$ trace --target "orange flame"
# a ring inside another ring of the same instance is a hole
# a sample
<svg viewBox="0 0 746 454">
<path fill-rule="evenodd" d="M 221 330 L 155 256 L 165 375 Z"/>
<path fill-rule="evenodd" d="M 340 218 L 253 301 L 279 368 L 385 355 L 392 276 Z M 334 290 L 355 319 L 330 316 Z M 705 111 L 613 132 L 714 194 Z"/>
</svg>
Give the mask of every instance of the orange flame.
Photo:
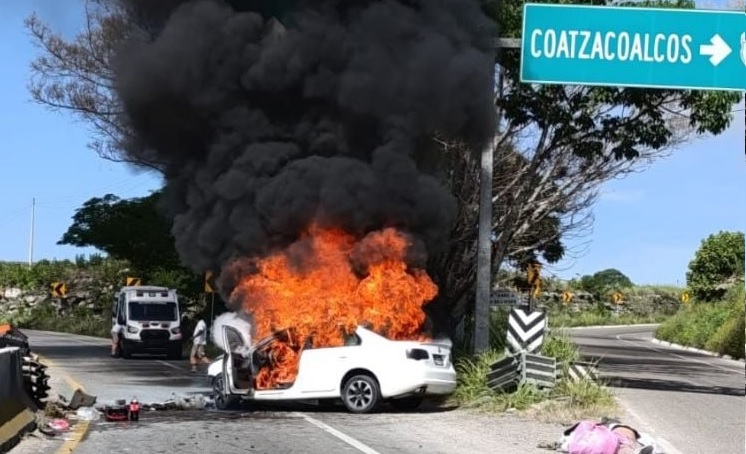
<svg viewBox="0 0 746 454">
<path fill-rule="evenodd" d="M 308 343 L 314 347 L 331 347 L 344 345 L 344 333 L 352 333 L 358 324 L 368 324 L 371 329 L 393 340 L 420 339 L 425 317 L 422 307 L 437 295 L 437 287 L 423 269 L 408 270 L 405 259 L 410 243 L 405 235 L 392 228 L 373 232 L 358 241 L 355 237 L 339 229 L 324 229 L 313 226 L 295 243 L 286 249 L 256 261 L 257 272 L 242 278 L 231 296 L 231 300 L 239 299 L 243 310 L 251 314 L 254 322 L 254 339 L 261 339 L 280 329 L 289 329 L 293 338 L 272 344 L 271 367 L 264 367 L 257 376 L 255 385 L 257 389 L 269 389 L 283 383 L 292 383 L 296 376 L 301 348 Z"/>
</svg>

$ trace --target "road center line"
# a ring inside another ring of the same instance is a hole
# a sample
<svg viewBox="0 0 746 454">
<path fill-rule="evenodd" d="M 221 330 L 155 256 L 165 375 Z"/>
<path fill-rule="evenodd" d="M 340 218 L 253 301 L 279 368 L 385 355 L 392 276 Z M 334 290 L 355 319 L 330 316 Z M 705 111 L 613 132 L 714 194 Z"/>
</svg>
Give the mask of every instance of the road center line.
<svg viewBox="0 0 746 454">
<path fill-rule="evenodd" d="M 295 412 L 296 415 L 302 418 L 311 424 L 321 429 L 358 450 L 366 454 L 382 454 L 377 451 L 352 437 L 308 415 L 299 412 Z"/>
<path fill-rule="evenodd" d="M 714 368 L 722 370 L 731 373 L 737 373 L 742 374 L 744 369 L 738 368 L 741 370 L 736 370 L 724 367 L 705 361 L 700 360 L 695 358 L 683 356 L 677 354 L 666 350 L 659 349 L 646 345 L 647 341 L 639 340 L 641 341 L 634 341 L 621 338 L 625 335 L 618 335 L 614 337 L 619 341 L 638 346 L 640 346 L 657 352 L 662 353 L 676 357 L 684 360 L 697 362 L 708 366 Z"/>
</svg>

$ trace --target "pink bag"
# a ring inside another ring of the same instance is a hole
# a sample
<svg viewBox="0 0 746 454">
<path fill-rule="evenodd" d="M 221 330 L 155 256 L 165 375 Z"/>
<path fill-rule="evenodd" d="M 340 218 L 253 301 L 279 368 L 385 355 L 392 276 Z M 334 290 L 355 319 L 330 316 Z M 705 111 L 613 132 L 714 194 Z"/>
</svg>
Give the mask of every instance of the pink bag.
<svg viewBox="0 0 746 454">
<path fill-rule="evenodd" d="M 597 423 L 593 421 L 582 421 L 573 429 L 569 442 L 568 449 L 570 454 L 616 454 L 621 442 L 621 436 L 613 432 L 605 425 Z"/>
</svg>

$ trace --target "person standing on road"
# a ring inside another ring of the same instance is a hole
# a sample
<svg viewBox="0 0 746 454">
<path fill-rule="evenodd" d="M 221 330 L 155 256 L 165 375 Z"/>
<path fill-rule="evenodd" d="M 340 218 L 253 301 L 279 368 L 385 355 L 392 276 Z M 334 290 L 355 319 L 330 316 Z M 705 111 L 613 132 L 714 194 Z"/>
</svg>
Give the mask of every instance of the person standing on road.
<svg viewBox="0 0 746 454">
<path fill-rule="evenodd" d="M 122 326 L 116 322 L 115 322 L 111 330 L 111 355 L 114 359 L 119 356 L 119 339 Z"/>
<path fill-rule="evenodd" d="M 194 330 L 192 338 L 193 345 L 191 351 L 190 358 L 191 368 L 192 372 L 196 372 L 200 361 L 204 363 L 209 363 L 210 361 L 205 352 L 205 347 L 207 343 L 207 327 L 205 321 L 201 318 L 200 318 Z"/>
</svg>

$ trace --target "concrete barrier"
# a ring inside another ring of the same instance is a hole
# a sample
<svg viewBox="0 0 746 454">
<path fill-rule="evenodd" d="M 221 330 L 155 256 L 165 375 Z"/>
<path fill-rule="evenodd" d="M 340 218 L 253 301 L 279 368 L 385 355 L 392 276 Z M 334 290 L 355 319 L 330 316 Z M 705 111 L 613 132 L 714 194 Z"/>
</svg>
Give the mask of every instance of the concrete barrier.
<svg viewBox="0 0 746 454">
<path fill-rule="evenodd" d="M 0 454 L 9 452 L 19 441 L 24 434 L 36 428 L 35 413 L 37 408 L 24 389 L 22 369 L 22 358 L 20 349 L 16 347 L 0 348 Z"/>
</svg>

